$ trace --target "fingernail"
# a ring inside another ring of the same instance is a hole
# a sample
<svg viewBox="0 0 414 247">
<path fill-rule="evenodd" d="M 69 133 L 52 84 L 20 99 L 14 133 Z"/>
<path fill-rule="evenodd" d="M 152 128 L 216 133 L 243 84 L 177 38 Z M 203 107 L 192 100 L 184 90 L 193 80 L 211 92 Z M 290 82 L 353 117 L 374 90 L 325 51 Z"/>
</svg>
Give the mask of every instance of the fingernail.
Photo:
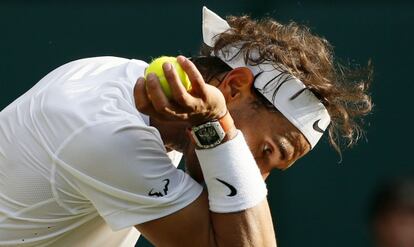
<svg viewBox="0 0 414 247">
<path fill-rule="evenodd" d="M 147 75 L 147 79 L 150 80 L 154 80 L 156 77 L 155 73 L 150 73 Z"/>
<path fill-rule="evenodd" d="M 172 67 L 172 65 L 170 63 L 166 62 L 163 64 L 163 67 L 164 71 L 170 71 Z"/>
<path fill-rule="evenodd" d="M 177 61 L 182 62 L 183 62 L 187 59 L 183 56 L 178 56 L 177 59 Z"/>
</svg>

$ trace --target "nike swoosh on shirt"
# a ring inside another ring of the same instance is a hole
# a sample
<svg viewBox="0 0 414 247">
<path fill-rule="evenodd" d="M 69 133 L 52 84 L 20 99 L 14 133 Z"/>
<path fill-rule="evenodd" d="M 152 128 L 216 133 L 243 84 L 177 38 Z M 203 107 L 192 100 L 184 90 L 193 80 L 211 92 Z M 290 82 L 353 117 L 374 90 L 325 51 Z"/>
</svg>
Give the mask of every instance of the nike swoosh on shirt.
<svg viewBox="0 0 414 247">
<path fill-rule="evenodd" d="M 216 179 L 230 189 L 230 194 L 229 194 L 226 196 L 232 197 L 236 195 L 237 193 L 237 191 L 235 187 L 228 183 L 224 181 L 217 178 Z"/>
</svg>

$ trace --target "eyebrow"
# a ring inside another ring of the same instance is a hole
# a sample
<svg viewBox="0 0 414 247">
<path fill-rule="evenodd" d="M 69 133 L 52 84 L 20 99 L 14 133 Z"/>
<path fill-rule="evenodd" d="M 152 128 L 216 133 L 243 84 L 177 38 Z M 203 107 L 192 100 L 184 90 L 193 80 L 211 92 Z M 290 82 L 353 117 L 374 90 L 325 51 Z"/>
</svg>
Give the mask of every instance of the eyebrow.
<svg viewBox="0 0 414 247">
<path fill-rule="evenodd" d="M 289 138 L 285 137 L 282 137 L 277 139 L 276 144 L 278 147 L 281 153 L 281 159 L 286 161 L 290 161 L 286 159 L 295 157 L 296 151 L 297 148 Z M 290 146 L 293 150 L 292 154 L 290 156 L 289 153 L 289 148 Z"/>
<path fill-rule="evenodd" d="M 282 142 L 279 138 L 277 142 L 276 140 L 276 144 L 279 149 L 281 154 L 281 158 L 282 160 L 286 160 L 288 153 L 287 149 L 285 144 L 283 144 L 283 140 Z"/>
</svg>

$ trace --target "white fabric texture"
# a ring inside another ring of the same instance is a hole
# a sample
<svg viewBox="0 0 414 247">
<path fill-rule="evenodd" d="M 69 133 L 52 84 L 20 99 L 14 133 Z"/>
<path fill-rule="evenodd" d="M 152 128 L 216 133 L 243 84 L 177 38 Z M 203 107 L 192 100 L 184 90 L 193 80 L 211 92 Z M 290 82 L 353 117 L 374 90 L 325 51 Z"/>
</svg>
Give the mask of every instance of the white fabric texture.
<svg viewBox="0 0 414 247">
<path fill-rule="evenodd" d="M 320 101 L 311 91 L 306 89 L 304 83 L 292 75 L 286 72 L 282 65 L 278 64 L 264 63 L 258 65 L 246 64 L 245 59 L 245 54 L 240 51 L 240 47 L 237 46 L 225 47 L 219 51 L 218 57 L 232 68 L 245 67 L 249 68 L 255 77 L 254 87 L 270 102 L 306 137 L 312 148 L 316 145 L 319 140 L 330 123 L 330 117 L 326 108 Z M 227 22 L 215 13 L 203 6 L 203 40 L 206 45 L 213 47 L 219 34 L 229 30 L 231 28 Z M 258 54 L 249 54 L 252 58 Z"/>
<path fill-rule="evenodd" d="M 267 189 L 258 167 L 241 131 L 238 131 L 237 137 L 211 149 L 196 149 L 197 158 L 198 157 L 208 191 L 209 203 L 211 211 L 221 213 L 238 212 L 255 206 L 265 199 L 267 193 Z"/>
<path fill-rule="evenodd" d="M 26 93 L 0 112 L 0 246 L 90 246 L 133 246 L 132 242 L 138 238 L 138 232 L 133 230 L 132 226 L 168 215 L 185 207 L 197 198 L 202 192 L 202 187 L 180 170 L 176 169 L 180 155 L 175 155 L 174 165 L 167 154 L 158 131 L 149 125 L 147 116 L 141 114 L 136 110 L 133 94 L 133 88 L 138 77 L 142 76 L 147 65 L 145 62 L 113 57 L 100 57 L 79 60 L 66 64 L 51 72 Z M 124 230 L 116 232 L 110 230 Z"/>
</svg>

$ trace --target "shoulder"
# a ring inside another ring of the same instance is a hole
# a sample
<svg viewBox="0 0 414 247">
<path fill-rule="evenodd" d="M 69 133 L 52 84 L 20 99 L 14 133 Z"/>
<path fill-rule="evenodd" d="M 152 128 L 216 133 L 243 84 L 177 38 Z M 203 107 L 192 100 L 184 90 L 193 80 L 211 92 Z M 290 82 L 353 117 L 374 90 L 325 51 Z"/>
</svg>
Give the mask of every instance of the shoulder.
<svg viewBox="0 0 414 247">
<path fill-rule="evenodd" d="M 95 76 L 105 74 L 110 75 L 114 73 L 106 73 L 112 69 L 119 68 L 121 73 L 125 73 L 131 79 L 136 80 L 138 75 L 143 74 L 145 69 L 148 65 L 147 63 L 141 60 L 110 56 L 101 56 L 99 57 L 94 57 L 84 58 L 68 62 L 60 66 L 54 70 L 49 73 L 46 77 L 57 77 L 61 79 L 62 75 L 66 80 L 74 80 L 82 78 L 86 76 Z"/>
<path fill-rule="evenodd" d="M 61 146 L 57 151 L 56 155 L 59 160 L 71 167 L 92 174 L 99 170 L 113 170 L 115 166 L 121 174 L 145 165 L 171 163 L 159 133 L 155 128 L 146 125 L 140 121 L 132 119 L 126 119 L 118 121 L 107 121 L 93 124 L 89 124 L 73 133 Z"/>
<path fill-rule="evenodd" d="M 69 137 L 62 146 L 59 152 L 68 151 L 71 149 L 76 149 L 70 152 L 79 153 L 88 150 L 89 154 L 91 151 L 98 152 L 102 152 L 102 155 L 106 155 L 120 153 L 124 154 L 129 151 L 133 151 L 131 147 L 137 148 L 144 146 L 153 146 L 165 151 L 164 145 L 159 133 L 156 129 L 150 126 L 147 126 L 143 120 L 138 118 L 128 118 L 130 119 L 114 120 L 108 120 L 90 123 L 80 128 Z"/>
</svg>

